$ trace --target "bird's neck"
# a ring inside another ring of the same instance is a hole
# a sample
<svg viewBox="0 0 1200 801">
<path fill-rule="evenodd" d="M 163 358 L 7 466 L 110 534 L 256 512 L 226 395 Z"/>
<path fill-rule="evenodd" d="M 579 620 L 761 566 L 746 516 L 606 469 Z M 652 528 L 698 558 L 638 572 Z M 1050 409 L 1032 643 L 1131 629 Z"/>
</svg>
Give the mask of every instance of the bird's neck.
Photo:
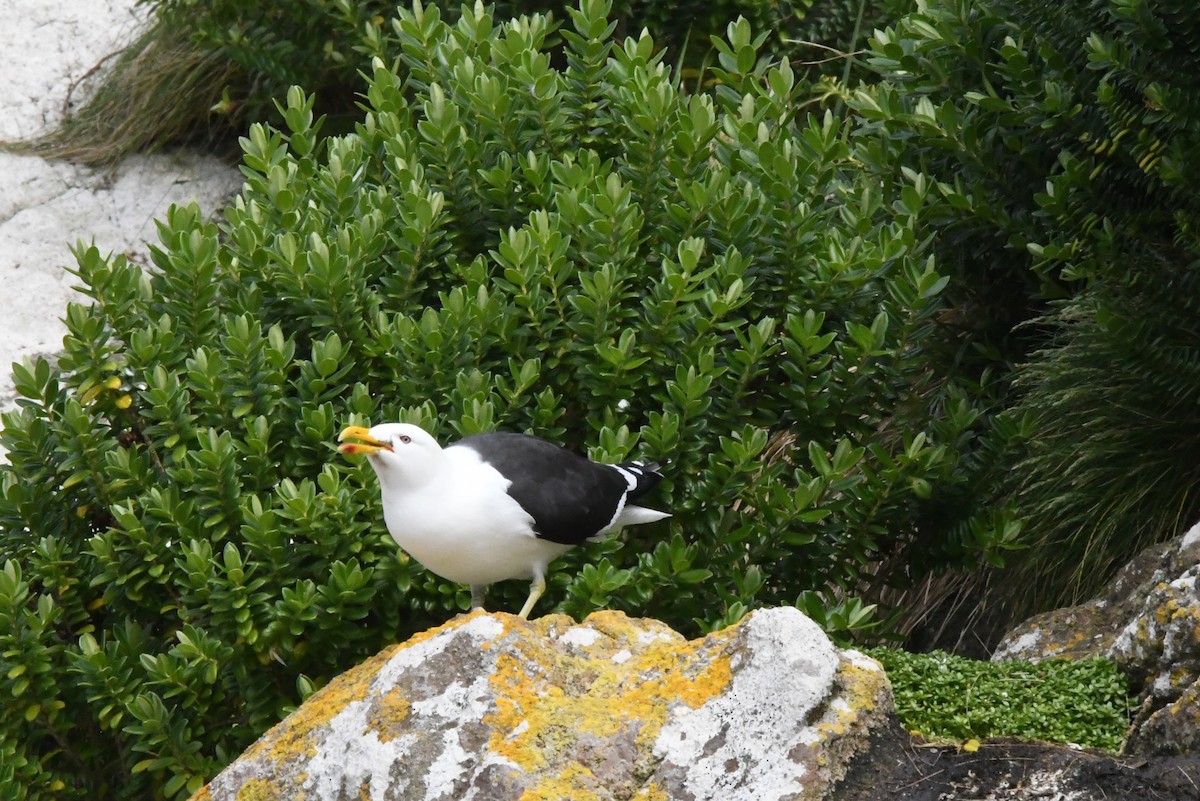
<svg viewBox="0 0 1200 801">
<path fill-rule="evenodd" d="M 376 469 L 382 491 L 400 493 L 418 491 L 431 483 L 436 482 L 445 469 L 442 459 L 427 461 L 421 464 L 390 465 L 385 469 Z"/>
</svg>

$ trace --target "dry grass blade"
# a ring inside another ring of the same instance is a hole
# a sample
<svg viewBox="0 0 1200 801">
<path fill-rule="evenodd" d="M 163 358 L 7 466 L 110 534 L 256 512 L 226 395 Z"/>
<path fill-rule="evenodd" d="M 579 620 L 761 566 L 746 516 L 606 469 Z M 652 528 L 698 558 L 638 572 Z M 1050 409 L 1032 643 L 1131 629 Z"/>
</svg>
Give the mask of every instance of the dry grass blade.
<svg viewBox="0 0 1200 801">
<path fill-rule="evenodd" d="M 0 148 L 15 153 L 32 154 L 95 166 L 109 166 L 133 153 L 152 150 L 168 143 L 212 139 L 220 127 L 213 110 L 220 102 L 224 89 L 239 78 L 235 67 L 218 51 L 206 50 L 188 40 L 188 33 L 155 23 L 123 50 L 107 56 L 72 85 L 64 103 L 66 112 L 58 129 L 44 136 L 26 140 L 0 141 Z M 93 82 L 97 88 L 73 113 L 68 109 Z"/>
</svg>

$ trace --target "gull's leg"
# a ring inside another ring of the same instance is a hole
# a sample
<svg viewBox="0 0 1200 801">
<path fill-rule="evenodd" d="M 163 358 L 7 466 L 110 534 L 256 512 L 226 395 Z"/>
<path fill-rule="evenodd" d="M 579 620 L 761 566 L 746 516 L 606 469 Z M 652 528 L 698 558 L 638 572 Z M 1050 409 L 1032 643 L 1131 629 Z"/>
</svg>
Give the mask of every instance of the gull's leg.
<svg viewBox="0 0 1200 801">
<path fill-rule="evenodd" d="M 473 585 L 470 586 L 471 592 L 471 610 L 479 609 L 484 610 L 484 601 L 487 585 Z"/>
<path fill-rule="evenodd" d="M 543 569 L 535 570 L 528 598 L 518 615 L 522 618 L 527 619 L 534 606 L 546 589 L 546 583 Z"/>
</svg>

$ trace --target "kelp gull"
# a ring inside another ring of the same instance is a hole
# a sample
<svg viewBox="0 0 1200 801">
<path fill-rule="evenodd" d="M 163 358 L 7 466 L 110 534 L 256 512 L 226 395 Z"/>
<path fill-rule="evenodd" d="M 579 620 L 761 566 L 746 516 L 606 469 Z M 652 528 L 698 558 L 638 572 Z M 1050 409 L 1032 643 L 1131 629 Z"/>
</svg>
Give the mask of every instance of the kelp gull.
<svg viewBox="0 0 1200 801">
<path fill-rule="evenodd" d="M 545 577 L 548 564 L 574 546 L 627 525 L 650 523 L 671 515 L 632 504 L 662 480 L 657 464 L 635 461 L 614 465 L 597 463 L 544 440 L 517 433 L 488 433 L 469 436 L 443 449 L 431 435 L 416 425 L 397 423 L 365 428 L 353 425 L 341 431 L 339 450 L 345 455 L 364 454 L 379 478 L 386 528 L 400 547 L 425 567 L 448 580 L 471 585 L 472 607 L 481 607 L 486 585 L 511 578 L 532 578 L 530 593 L 519 615 L 526 619 L 546 587 Z"/>
</svg>

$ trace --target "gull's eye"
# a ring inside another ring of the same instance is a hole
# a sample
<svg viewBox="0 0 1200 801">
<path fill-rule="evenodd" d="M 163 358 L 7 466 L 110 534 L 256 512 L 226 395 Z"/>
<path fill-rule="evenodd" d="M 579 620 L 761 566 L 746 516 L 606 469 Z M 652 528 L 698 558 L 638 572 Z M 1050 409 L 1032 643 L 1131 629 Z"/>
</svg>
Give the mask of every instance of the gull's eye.
<svg viewBox="0 0 1200 801">
<path fill-rule="evenodd" d="M 410 435 L 400 435 L 398 438 L 402 444 L 408 444 L 412 441 Z"/>
</svg>

